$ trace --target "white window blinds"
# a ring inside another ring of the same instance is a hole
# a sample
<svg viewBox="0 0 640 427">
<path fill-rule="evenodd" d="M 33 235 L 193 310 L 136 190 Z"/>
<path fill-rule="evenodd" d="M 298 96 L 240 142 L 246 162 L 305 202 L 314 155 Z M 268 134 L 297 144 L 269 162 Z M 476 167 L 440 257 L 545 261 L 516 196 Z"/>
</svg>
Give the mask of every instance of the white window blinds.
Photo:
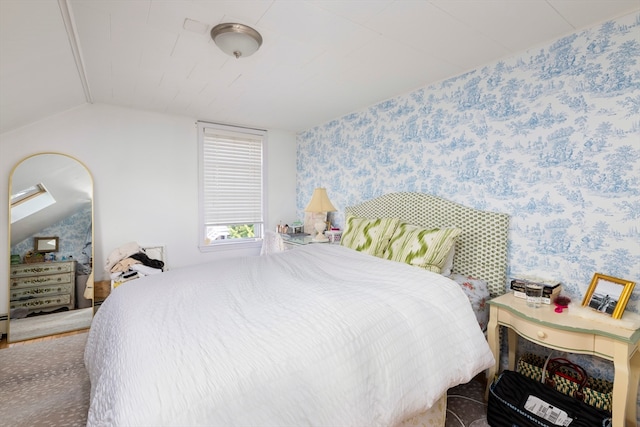
<svg viewBox="0 0 640 427">
<path fill-rule="evenodd" d="M 205 244 L 225 243 L 221 240 L 238 239 L 247 239 L 254 240 L 261 237 L 264 218 L 264 198 L 263 173 L 264 149 L 266 132 L 263 131 L 199 122 L 201 178 L 201 205 L 205 239 Z"/>
</svg>

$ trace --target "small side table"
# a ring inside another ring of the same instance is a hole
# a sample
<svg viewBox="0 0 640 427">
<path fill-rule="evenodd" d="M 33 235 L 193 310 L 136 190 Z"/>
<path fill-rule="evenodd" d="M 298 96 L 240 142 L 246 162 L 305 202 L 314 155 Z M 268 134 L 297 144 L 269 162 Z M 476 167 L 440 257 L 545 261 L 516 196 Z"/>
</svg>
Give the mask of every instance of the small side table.
<svg viewBox="0 0 640 427">
<path fill-rule="evenodd" d="M 485 398 L 488 399 L 489 388 L 499 369 L 500 350 L 499 341 L 499 326 L 505 326 L 508 330 L 508 369 L 515 370 L 518 335 L 530 341 L 545 347 L 567 352 L 592 355 L 614 362 L 614 384 L 612 400 L 613 427 L 636 426 L 636 411 L 637 393 L 640 376 L 640 351 L 638 351 L 640 338 L 640 329 L 635 331 L 621 328 L 612 323 L 599 322 L 572 315 L 569 309 L 562 313 L 555 313 L 553 304 L 536 309 L 527 307 L 525 299 L 515 298 L 511 292 L 490 301 L 490 317 L 488 325 L 488 342 L 496 360 L 495 365 L 489 369 Z"/>
<path fill-rule="evenodd" d="M 293 248 L 309 244 L 314 244 L 318 243 L 320 244 L 329 242 L 317 242 L 313 241 L 313 237 L 311 234 L 306 236 L 298 237 L 283 237 L 283 240 L 286 250 L 294 249 Z"/>
<path fill-rule="evenodd" d="M 111 289 L 111 281 L 107 280 L 102 281 L 96 281 L 94 284 L 94 303 L 102 303 L 110 295 Z"/>
</svg>

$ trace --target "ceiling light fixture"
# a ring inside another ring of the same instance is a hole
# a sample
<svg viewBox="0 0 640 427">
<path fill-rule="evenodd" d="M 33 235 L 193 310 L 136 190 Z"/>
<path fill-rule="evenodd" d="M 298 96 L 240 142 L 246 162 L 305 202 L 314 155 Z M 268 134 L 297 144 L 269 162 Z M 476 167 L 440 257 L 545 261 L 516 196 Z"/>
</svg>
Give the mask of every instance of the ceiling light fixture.
<svg viewBox="0 0 640 427">
<path fill-rule="evenodd" d="M 224 52 L 237 58 L 249 56 L 256 52 L 262 43 L 262 36 L 254 29 L 245 25 L 236 23 L 223 23 L 212 28 L 211 33 L 211 37 L 218 47 Z"/>
</svg>

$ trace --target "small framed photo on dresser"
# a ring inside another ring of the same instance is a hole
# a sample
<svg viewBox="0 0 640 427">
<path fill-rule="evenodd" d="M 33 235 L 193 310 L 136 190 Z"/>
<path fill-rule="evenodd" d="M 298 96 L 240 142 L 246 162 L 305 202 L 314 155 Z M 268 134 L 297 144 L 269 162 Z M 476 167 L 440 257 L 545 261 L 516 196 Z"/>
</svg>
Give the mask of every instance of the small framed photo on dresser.
<svg viewBox="0 0 640 427">
<path fill-rule="evenodd" d="M 622 316 L 635 285 L 635 282 L 613 277 L 598 273 L 595 273 L 581 305 L 590 307 L 597 311 L 611 315 L 615 319 L 620 319 Z"/>
<path fill-rule="evenodd" d="M 34 251 L 39 253 L 54 252 L 58 252 L 59 242 L 59 237 L 34 237 Z"/>
</svg>

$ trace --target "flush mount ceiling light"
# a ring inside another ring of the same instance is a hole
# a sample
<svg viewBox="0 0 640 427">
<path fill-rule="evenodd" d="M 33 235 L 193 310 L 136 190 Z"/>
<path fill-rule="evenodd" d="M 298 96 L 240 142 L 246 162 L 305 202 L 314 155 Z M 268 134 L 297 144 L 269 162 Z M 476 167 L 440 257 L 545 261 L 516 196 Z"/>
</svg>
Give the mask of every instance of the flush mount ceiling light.
<svg viewBox="0 0 640 427">
<path fill-rule="evenodd" d="M 237 58 L 250 56 L 258 50 L 262 43 L 262 38 L 260 34 L 252 28 L 242 24 L 234 23 L 223 23 L 212 28 L 211 33 L 211 37 L 218 47 L 224 52 Z"/>
</svg>

